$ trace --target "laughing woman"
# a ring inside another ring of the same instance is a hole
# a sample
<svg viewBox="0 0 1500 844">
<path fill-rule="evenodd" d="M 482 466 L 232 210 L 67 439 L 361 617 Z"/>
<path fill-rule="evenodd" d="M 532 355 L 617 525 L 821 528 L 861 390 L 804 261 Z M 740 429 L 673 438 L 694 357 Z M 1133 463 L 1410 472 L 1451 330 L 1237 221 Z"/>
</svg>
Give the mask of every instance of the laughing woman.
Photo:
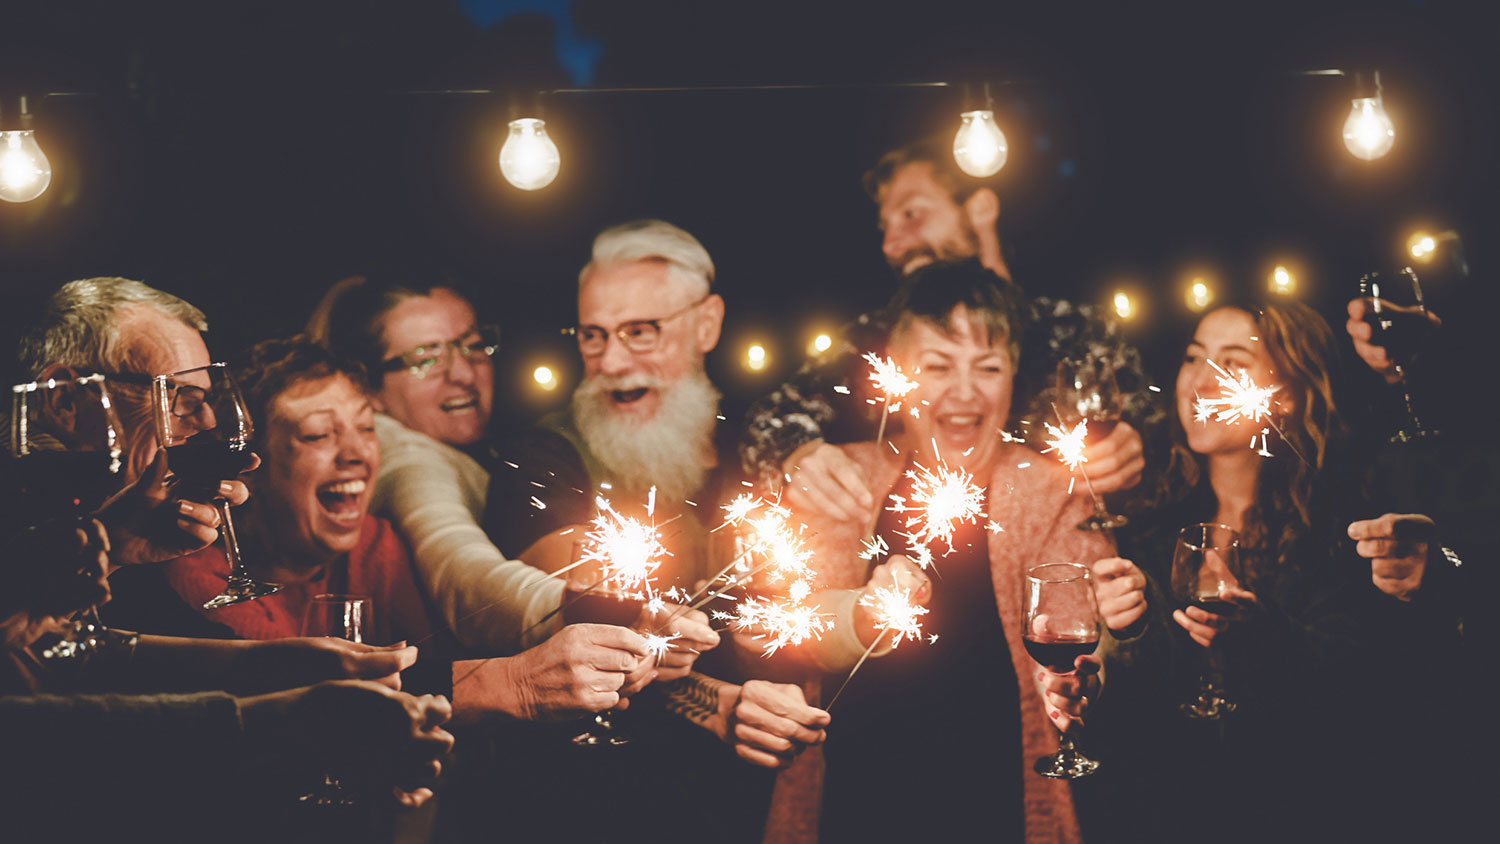
<svg viewBox="0 0 1500 844">
<path fill-rule="evenodd" d="M 253 478 L 254 495 L 240 532 L 244 558 L 258 578 L 283 584 L 277 594 L 203 613 L 241 637 L 256 639 L 298 636 L 306 606 L 314 595 L 325 593 L 359 594 L 372 598 L 373 612 L 364 639 L 377 644 L 420 640 L 432 630 L 425 597 L 418 584 L 405 543 L 388 522 L 367 512 L 380 457 L 371 404 L 362 369 L 301 338 L 260 343 L 252 350 L 250 364 L 236 372 L 253 419 L 257 420 L 255 449 L 264 462 Z M 212 546 L 165 565 L 167 581 L 190 606 L 198 607 L 221 589 L 230 567 L 221 548 Z"/>
</svg>

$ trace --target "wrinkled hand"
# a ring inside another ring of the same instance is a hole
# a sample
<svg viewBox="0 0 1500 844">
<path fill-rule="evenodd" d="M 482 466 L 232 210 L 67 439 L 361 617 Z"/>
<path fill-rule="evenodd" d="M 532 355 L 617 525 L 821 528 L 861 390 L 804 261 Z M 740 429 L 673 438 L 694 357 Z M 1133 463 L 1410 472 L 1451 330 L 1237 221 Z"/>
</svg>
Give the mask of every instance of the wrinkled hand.
<svg viewBox="0 0 1500 844">
<path fill-rule="evenodd" d="M 1436 525 L 1429 517 L 1419 514 L 1401 514 L 1387 513 L 1376 519 L 1350 523 L 1347 530 L 1349 538 L 1357 540 L 1356 550 L 1359 555 L 1371 560 L 1372 582 L 1380 591 L 1404 601 L 1409 601 L 1421 587 L 1430 542 L 1435 533 Z"/>
<path fill-rule="evenodd" d="M 380 647 L 329 637 L 302 637 L 246 642 L 246 650 L 235 666 L 234 676 L 254 689 L 281 689 L 302 686 L 327 680 L 365 680 L 375 682 L 399 691 L 401 687 L 400 672 L 414 664 L 418 656 L 417 648 L 403 643 Z"/>
<path fill-rule="evenodd" d="M 452 748 L 453 736 L 441 727 L 453 714 L 446 697 L 429 695 L 414 697 L 375 683 L 348 680 L 325 683 L 241 700 L 241 711 L 247 737 L 254 746 L 264 747 L 274 759 L 289 759 L 302 765 L 309 773 L 338 769 L 344 784 L 373 794 L 391 790 L 399 803 L 417 807 L 433 795 L 430 788 L 441 770 L 440 758 Z"/>
<path fill-rule="evenodd" d="M 1083 454 L 1088 475 L 1095 492 L 1102 495 L 1134 487 L 1141 479 L 1145 464 L 1142 439 L 1139 433 L 1123 419 L 1106 438 L 1085 447 Z"/>
<path fill-rule="evenodd" d="M 506 670 L 519 698 L 517 716 L 529 720 L 565 720 L 624 706 L 626 697 L 649 682 L 653 673 L 644 638 L 633 630 L 613 625 L 575 624 L 566 627 L 543 643 L 512 658 L 492 661 Z"/>
<path fill-rule="evenodd" d="M 911 604 L 924 606 L 932 599 L 932 581 L 919 566 L 903 554 L 891 554 L 885 562 L 875 568 L 855 604 L 853 618 L 856 634 L 867 647 L 875 640 L 879 629 L 865 598 L 872 596 L 877 589 L 893 587 L 908 594 Z M 873 649 L 878 652 L 883 650 L 895 634 L 888 630 L 882 637 L 883 641 Z"/>
<path fill-rule="evenodd" d="M 1366 298 L 1357 298 L 1350 301 L 1347 306 L 1348 319 L 1345 327 L 1360 358 L 1387 382 L 1393 384 L 1400 380 L 1400 376 L 1396 371 L 1396 363 L 1389 358 L 1384 347 L 1371 344 L 1373 329 L 1364 319 L 1371 306 Z M 1416 307 L 1403 307 L 1382 300 L 1382 311 L 1417 312 L 1423 310 Z M 1435 327 L 1440 327 L 1443 321 L 1431 311 L 1424 311 Z"/>
<path fill-rule="evenodd" d="M 7 568 L 5 588 L 0 591 L 0 615 L 6 619 L 0 626 L 7 648 L 28 647 L 46 633 L 64 631 L 66 620 L 76 612 L 105 603 L 111 598 L 107 579 L 110 545 L 106 530 L 96 519 L 69 519 L 50 521 L 16 536 L 7 550 Z"/>
<path fill-rule="evenodd" d="M 1101 617 L 1110 631 L 1125 631 L 1144 616 L 1147 606 L 1145 594 L 1146 577 L 1131 561 L 1121 558 L 1113 557 L 1096 561 L 1092 566 L 1094 590 Z"/>
<path fill-rule="evenodd" d="M 736 754 L 753 764 L 769 768 L 781 768 L 789 765 L 795 756 L 807 747 L 827 740 L 825 730 L 831 719 L 829 712 L 807 705 L 801 686 L 750 679 L 741 687 L 727 721 L 727 735 L 722 738 L 734 747 Z"/>
<path fill-rule="evenodd" d="M 814 440 L 798 448 L 783 463 L 783 470 L 790 479 L 785 488 L 785 502 L 796 512 L 807 515 L 819 515 L 836 521 L 861 523 L 867 519 L 875 504 L 864 469 L 840 449 L 821 440 Z"/>
<path fill-rule="evenodd" d="M 1189 606 L 1184 609 L 1174 610 L 1173 619 L 1188 632 L 1191 638 L 1203 647 L 1209 647 L 1220 633 L 1229 628 L 1230 624 L 1258 606 L 1258 598 L 1250 591 L 1237 587 L 1225 587 L 1220 594 L 1221 598 L 1236 605 L 1237 609 L 1236 614 L 1228 616 L 1212 613 L 1195 606 Z"/>
<path fill-rule="evenodd" d="M 635 625 L 636 629 L 653 631 L 660 635 L 672 637 L 668 651 L 657 659 L 655 666 L 658 681 L 667 682 L 687 676 L 699 655 L 718 646 L 721 637 L 710 625 L 708 616 L 701 611 L 687 608 L 667 602 L 662 609 L 653 612 L 644 608 Z"/>
<path fill-rule="evenodd" d="M 1048 717 L 1060 731 L 1066 732 L 1075 724 L 1082 726 L 1084 716 L 1091 700 L 1097 697 L 1102 686 L 1101 676 L 1102 662 L 1094 655 L 1084 655 L 1076 658 L 1074 664 L 1075 670 L 1068 674 L 1058 674 L 1045 667 L 1040 668 L 1036 677 L 1036 684 Z"/>
<path fill-rule="evenodd" d="M 218 538 L 219 513 L 212 504 L 186 500 L 174 495 L 167 481 L 168 469 L 166 449 L 158 449 L 151 463 L 136 481 L 107 501 L 95 515 L 106 525 L 114 544 L 113 561 L 115 565 L 130 565 L 171 560 L 207 546 Z M 235 479 L 221 482 L 219 493 L 234 507 L 242 504 L 249 498 L 249 490 L 243 480 Z M 256 457 L 247 472 L 259 466 L 260 460 Z"/>
</svg>

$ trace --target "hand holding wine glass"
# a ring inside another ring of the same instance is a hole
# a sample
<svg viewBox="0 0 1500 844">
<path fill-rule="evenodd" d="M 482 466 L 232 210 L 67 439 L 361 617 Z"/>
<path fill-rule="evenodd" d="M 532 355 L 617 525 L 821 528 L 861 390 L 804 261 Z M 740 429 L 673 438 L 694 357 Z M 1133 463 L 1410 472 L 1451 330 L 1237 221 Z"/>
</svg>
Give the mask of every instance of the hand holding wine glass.
<svg viewBox="0 0 1500 844">
<path fill-rule="evenodd" d="M 1053 407 L 1060 426 L 1065 433 L 1074 431 L 1080 423 L 1085 425 L 1084 447 L 1098 447 L 1111 437 L 1121 420 L 1121 401 L 1112 363 L 1096 356 L 1081 359 L 1068 359 L 1059 363 L 1054 383 Z M 1091 476 L 1087 460 L 1079 460 L 1076 466 L 1094 503 L 1094 512 L 1077 527 L 1082 530 L 1102 531 L 1125 525 L 1128 521 L 1127 517 L 1109 513 Z M 1135 464 L 1132 458 L 1127 465 Z"/>
<path fill-rule="evenodd" d="M 211 501 L 219 512 L 225 551 L 232 568 L 224 590 L 205 604 L 204 609 L 214 609 L 272 594 L 280 589 L 280 584 L 259 581 L 250 575 L 242 560 L 229 504 L 220 492 L 221 484 L 254 465 L 256 459 L 249 447 L 254 428 L 243 398 L 225 363 L 214 364 L 154 377 L 152 387 L 158 445 L 167 451 L 169 468 L 175 477 L 174 494 L 183 498 Z"/>
<path fill-rule="evenodd" d="M 1427 310 L 1418 277 L 1412 267 L 1405 267 L 1399 273 L 1385 274 L 1374 272 L 1362 276 L 1359 282 L 1360 298 L 1350 305 L 1351 320 L 1346 326 L 1362 359 L 1402 391 L 1406 417 L 1404 423 L 1391 438 L 1391 442 L 1404 442 L 1438 435 L 1437 431 L 1424 427 L 1414 410 L 1406 371 L 1436 333 L 1441 321 Z"/>
<path fill-rule="evenodd" d="M 1239 614 L 1242 607 L 1254 605 L 1255 596 L 1242 585 L 1243 573 L 1240 560 L 1238 532 L 1224 525 L 1198 522 L 1180 530 L 1174 553 L 1171 580 L 1174 597 L 1188 606 L 1173 612 L 1174 619 L 1189 632 L 1194 641 L 1208 649 L 1208 665 L 1201 674 L 1196 700 L 1181 705 L 1181 710 L 1191 718 L 1214 720 L 1236 708 L 1223 692 L 1221 654 L 1214 645 L 1217 637 Z"/>
<path fill-rule="evenodd" d="M 1057 683 L 1049 693 L 1082 692 L 1082 680 L 1075 675 L 1083 657 L 1092 654 L 1097 647 L 1100 635 L 1100 624 L 1095 594 L 1088 567 L 1077 563 L 1065 562 L 1040 565 L 1028 570 L 1023 581 L 1022 605 L 1025 609 L 1023 644 L 1033 659 L 1053 674 L 1073 678 L 1079 685 Z M 1037 760 L 1033 768 L 1042 776 L 1059 779 L 1074 779 L 1086 776 L 1097 770 L 1099 763 L 1085 757 L 1076 750 L 1069 731 L 1060 731 L 1058 753 Z"/>
<path fill-rule="evenodd" d="M 365 631 L 370 623 L 372 601 L 368 596 L 324 593 L 315 595 L 305 608 L 301 631 L 304 637 L 327 637 L 362 643 Z M 334 774 L 325 772 L 322 784 L 299 800 L 321 806 L 336 806 L 353 805 L 354 799 Z"/>
</svg>

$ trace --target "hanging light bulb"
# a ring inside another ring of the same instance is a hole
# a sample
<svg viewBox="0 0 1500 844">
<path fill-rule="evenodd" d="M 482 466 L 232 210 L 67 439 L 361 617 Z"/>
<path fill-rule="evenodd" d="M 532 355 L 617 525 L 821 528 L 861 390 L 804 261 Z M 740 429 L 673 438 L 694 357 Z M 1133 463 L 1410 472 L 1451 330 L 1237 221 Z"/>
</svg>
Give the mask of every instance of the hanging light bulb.
<svg viewBox="0 0 1500 844">
<path fill-rule="evenodd" d="M 1363 74 L 1356 74 L 1356 96 L 1352 101 L 1351 111 L 1343 126 L 1343 137 L 1345 145 L 1352 154 L 1363 160 L 1371 160 L 1383 156 L 1392 148 L 1394 141 L 1394 127 L 1383 106 L 1378 71 L 1373 73 L 1373 82 L 1368 84 Z"/>
<path fill-rule="evenodd" d="M 1135 312 L 1134 302 L 1125 290 L 1115 291 L 1113 298 L 1113 305 L 1115 313 L 1120 319 L 1127 320 L 1132 318 Z"/>
<path fill-rule="evenodd" d="M 963 124 L 955 136 L 953 149 L 956 162 L 965 173 L 978 178 L 988 177 L 999 171 L 1005 165 L 1008 155 L 1008 146 L 1004 135 L 995 122 L 993 112 L 988 109 L 964 112 L 962 116 Z"/>
<path fill-rule="evenodd" d="M 560 167 L 560 157 L 557 147 L 547 134 L 544 121 L 534 118 L 522 118 L 510 121 L 508 136 L 500 151 L 499 160 L 501 170 L 506 180 L 516 187 L 525 190 L 536 190 L 546 187 L 556 178 Z"/>
<path fill-rule="evenodd" d="M 1295 290 L 1295 277 L 1288 268 L 1282 265 L 1277 265 L 1269 277 L 1269 288 L 1272 293 L 1283 295 L 1290 295 Z"/>
<path fill-rule="evenodd" d="M 26 97 L 21 97 L 20 102 L 20 128 L 0 132 L 0 200 L 18 203 L 33 200 L 44 192 L 49 185 L 52 175 L 50 163 L 35 139 L 34 132 L 30 127 L 31 116 L 27 110 Z"/>
</svg>

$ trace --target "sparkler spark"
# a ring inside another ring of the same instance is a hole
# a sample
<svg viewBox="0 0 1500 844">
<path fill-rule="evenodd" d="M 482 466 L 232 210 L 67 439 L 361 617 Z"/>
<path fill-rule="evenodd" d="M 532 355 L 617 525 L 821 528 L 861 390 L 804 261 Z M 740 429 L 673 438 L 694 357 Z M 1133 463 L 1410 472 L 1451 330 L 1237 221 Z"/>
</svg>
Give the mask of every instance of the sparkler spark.
<svg viewBox="0 0 1500 844">
<path fill-rule="evenodd" d="M 1086 447 L 1087 420 L 1082 418 L 1071 431 L 1053 425 L 1049 422 L 1044 423 L 1047 432 L 1052 438 L 1045 441 L 1048 447 L 1042 450 L 1043 454 L 1056 452 L 1060 461 L 1072 471 L 1087 460 L 1083 452 Z"/>
<path fill-rule="evenodd" d="M 940 462 L 936 473 L 916 463 L 906 474 L 913 482 L 910 504 L 901 496 L 891 496 L 890 512 L 909 514 L 906 519 L 907 534 L 914 544 L 928 544 L 933 541 L 943 541 L 948 547 L 948 553 L 952 553 L 952 538 L 958 522 L 973 524 L 984 511 L 984 491 L 974 484 L 972 476 L 963 469 L 954 470 Z"/>
<path fill-rule="evenodd" d="M 821 639 L 823 632 L 832 629 L 831 619 L 810 606 L 794 600 L 783 601 L 761 598 L 747 598 L 739 601 L 731 623 L 737 630 L 758 631 L 758 638 L 763 639 L 763 655 L 769 657 L 787 645 L 795 646 L 810 638 Z"/>
<path fill-rule="evenodd" d="M 1281 389 L 1280 385 L 1261 386 L 1256 384 L 1247 371 L 1241 370 L 1232 375 L 1209 358 L 1207 362 L 1218 374 L 1214 377 L 1221 391 L 1219 396 L 1211 398 L 1197 397 L 1194 404 L 1194 420 L 1205 424 L 1209 419 L 1226 424 L 1234 424 L 1242 419 L 1254 423 L 1265 421 L 1269 424 L 1250 440 L 1250 448 L 1263 457 L 1271 457 L 1268 447 L 1268 430 L 1275 425 L 1272 406 L 1273 395 Z M 1262 444 L 1256 449 L 1257 437 Z"/>
<path fill-rule="evenodd" d="M 902 398 L 920 385 L 910 378 L 889 358 L 882 358 L 870 352 L 863 355 L 863 359 L 872 365 L 872 371 L 869 377 L 871 382 L 889 401 Z"/>
<path fill-rule="evenodd" d="M 655 526 L 619 514 L 604 498 L 600 497 L 595 500 L 599 511 L 585 536 L 580 562 L 599 562 L 602 569 L 602 584 L 609 589 L 629 594 L 651 595 L 651 580 L 667 553 Z"/>
<path fill-rule="evenodd" d="M 891 643 L 893 649 L 906 639 L 919 639 L 922 633 L 920 617 L 928 613 L 927 607 L 911 603 L 909 589 L 900 589 L 890 586 L 880 586 L 860 599 L 860 603 L 871 608 L 871 613 L 877 626 L 883 631 L 894 632 Z"/>
<path fill-rule="evenodd" d="M 673 636 L 663 636 L 644 632 L 643 636 L 645 643 L 644 647 L 649 655 L 658 660 L 667 654 L 670 649 L 670 643 L 677 637 Z"/>
</svg>

